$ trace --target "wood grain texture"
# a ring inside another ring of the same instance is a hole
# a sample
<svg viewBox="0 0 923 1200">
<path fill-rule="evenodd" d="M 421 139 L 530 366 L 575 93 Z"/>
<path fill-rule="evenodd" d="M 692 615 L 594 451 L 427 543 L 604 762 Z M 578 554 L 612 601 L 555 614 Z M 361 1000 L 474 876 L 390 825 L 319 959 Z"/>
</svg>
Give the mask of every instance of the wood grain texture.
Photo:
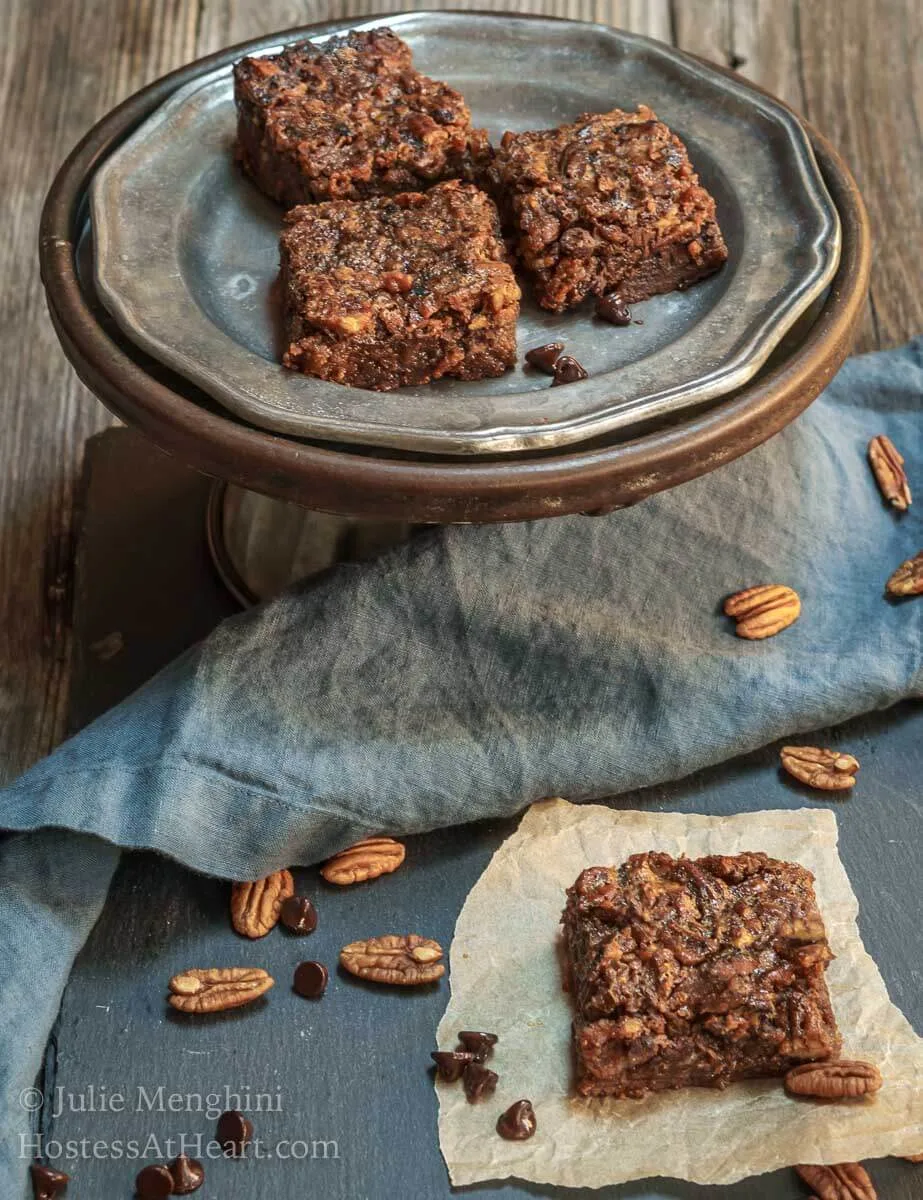
<svg viewBox="0 0 923 1200">
<path fill-rule="evenodd" d="M 86 436 L 112 422 L 108 414 L 77 380 L 64 358 L 47 318 L 37 267 L 37 227 L 46 188 L 65 155 L 94 122 L 129 92 L 193 56 L 200 0 L 97 0 L 93 2 L 4 0 L 4 51 L 0 61 L 0 109 L 4 114 L 4 136 L 0 152 L 5 228 L 0 243 L 0 357 L 4 369 L 0 402 L 0 778 L 11 778 L 53 746 L 63 729 L 69 655 L 75 490 Z"/>
<path fill-rule="evenodd" d="M 59 349 L 46 316 L 35 251 L 37 221 L 46 187 L 68 150 L 100 115 L 144 83 L 184 62 L 234 41 L 299 24 L 375 11 L 442 7 L 439 0 L 51 0 L 4 0 L 4 48 L 0 58 L 0 101 L 6 120 L 0 155 L 5 227 L 0 244 L 0 346 L 5 375 L 0 402 L 0 777 L 10 778 L 47 751 L 62 734 L 68 662 L 75 490 L 85 437 L 111 422 L 109 415 L 76 380 Z M 894 345 L 923 329 L 923 301 L 917 265 L 923 256 L 923 210 L 916 181 L 923 172 L 922 0 L 473 0 L 453 7 L 501 8 L 594 20 L 649 34 L 729 65 L 785 98 L 834 140 L 856 173 L 871 212 L 878 245 L 871 298 L 857 349 Z"/>
<path fill-rule="evenodd" d="M 879 0 L 875 3 L 819 4 L 802 3 L 798 9 L 797 41 L 807 116 L 833 140 L 853 169 L 868 206 L 876 242 L 868 318 L 860 330 L 858 351 L 894 345 L 923 330 L 923 291 L 919 266 L 923 252 L 923 208 L 919 182 L 923 172 L 923 11 L 920 0 Z"/>
</svg>

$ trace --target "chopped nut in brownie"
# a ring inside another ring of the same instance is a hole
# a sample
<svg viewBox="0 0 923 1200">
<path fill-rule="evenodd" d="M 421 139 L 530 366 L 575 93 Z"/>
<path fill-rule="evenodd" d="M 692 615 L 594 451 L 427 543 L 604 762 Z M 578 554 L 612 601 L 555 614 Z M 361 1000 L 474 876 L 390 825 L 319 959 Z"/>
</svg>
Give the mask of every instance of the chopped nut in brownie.
<svg viewBox="0 0 923 1200">
<path fill-rule="evenodd" d="M 604 114 L 583 114 L 576 123 L 549 130 L 505 134 L 488 175 L 514 238 L 519 257 L 532 276 L 536 298 L 543 307 L 558 312 L 578 304 L 588 296 L 616 291 L 625 305 L 690 285 L 717 270 L 727 258 L 727 250 L 717 223 L 714 200 L 699 183 L 682 142 L 643 104 L 634 114 L 617 109 Z"/>
<path fill-rule="evenodd" d="M 444 376 L 473 380 L 502 375 L 516 360 L 515 329 L 521 295 L 500 236 L 497 212 L 488 196 L 471 185 L 452 180 L 423 193 L 409 193 L 357 202 L 335 201 L 297 208 L 287 214 L 281 241 L 282 281 L 289 343 L 283 361 L 290 368 L 331 381 L 380 390 L 430 382 Z"/>
<path fill-rule="evenodd" d="M 462 96 L 450 86 L 422 75 L 413 68 L 410 48 L 387 28 L 334 37 L 322 44 L 304 42 L 289 46 L 277 55 L 244 58 L 235 67 L 235 96 L 238 112 L 238 158 L 260 189 L 286 207 L 317 200 L 366 197 L 422 189 L 448 178 L 474 178 L 491 153 L 485 130 L 471 129 L 471 116 Z"/>
<path fill-rule="evenodd" d="M 574 1024 L 579 1094 L 639 1097 L 651 1092 L 689 1086 L 721 1087 L 747 1077 L 781 1076 L 798 1063 L 835 1058 L 841 1044 L 825 981 L 825 969 L 832 957 L 813 891 L 813 877 L 805 868 L 756 853 L 689 859 L 651 853 L 634 855 L 619 868 L 594 867 L 584 871 L 570 890 L 562 922 L 576 1013 Z"/>
</svg>

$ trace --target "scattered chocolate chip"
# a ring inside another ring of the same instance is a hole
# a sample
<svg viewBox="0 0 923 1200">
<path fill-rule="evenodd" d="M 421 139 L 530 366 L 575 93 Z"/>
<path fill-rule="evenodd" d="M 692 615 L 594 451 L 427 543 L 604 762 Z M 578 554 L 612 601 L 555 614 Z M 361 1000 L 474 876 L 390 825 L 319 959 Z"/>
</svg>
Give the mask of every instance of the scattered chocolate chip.
<svg viewBox="0 0 923 1200">
<path fill-rule="evenodd" d="M 239 1111 L 231 1110 L 222 1114 L 218 1121 L 217 1128 L 217 1140 L 225 1154 L 229 1157 L 242 1157 L 248 1145 L 252 1139 L 253 1131 L 252 1123 Z"/>
<path fill-rule="evenodd" d="M 536 1117 L 531 1102 L 526 1099 L 521 1099 L 510 1106 L 497 1120 L 496 1129 L 500 1136 L 507 1140 L 526 1140 L 532 1137 L 537 1127 Z"/>
<path fill-rule="evenodd" d="M 286 899 L 281 906 L 280 917 L 282 924 L 292 933 L 303 935 L 313 932 L 317 926 L 317 910 L 309 898 L 300 896 L 291 896 Z"/>
<path fill-rule="evenodd" d="M 461 1077 L 466 1066 L 470 1063 L 476 1061 L 474 1053 L 459 1051 L 431 1051 L 431 1056 L 436 1065 L 438 1077 L 443 1081 L 448 1083 L 457 1082 Z"/>
<path fill-rule="evenodd" d="M 495 1091 L 498 1080 L 498 1075 L 478 1062 L 474 1061 L 465 1066 L 463 1074 L 463 1084 L 466 1097 L 470 1103 L 474 1103 L 491 1094 Z"/>
<path fill-rule="evenodd" d="M 618 326 L 626 326 L 632 323 L 631 310 L 618 294 L 612 293 L 607 295 L 599 296 L 596 302 L 596 315 L 601 319 Z"/>
<path fill-rule="evenodd" d="M 306 961 L 298 965 L 295 972 L 293 987 L 296 992 L 304 998 L 317 999 L 323 995 L 326 989 L 329 977 L 327 968 L 322 963 L 315 961 Z"/>
<path fill-rule="evenodd" d="M 552 342 L 528 351 L 525 356 L 525 363 L 548 375 L 555 375 L 555 363 L 564 348 L 564 342 Z"/>
<path fill-rule="evenodd" d="M 588 378 L 588 373 L 576 359 L 568 355 L 561 355 L 554 364 L 554 378 L 551 386 L 557 386 L 577 382 Z"/>
<path fill-rule="evenodd" d="M 202 1163 L 181 1154 L 170 1163 L 168 1167 L 173 1180 L 173 1194 L 180 1195 L 186 1195 L 195 1192 L 204 1182 L 205 1174 Z"/>
<path fill-rule="evenodd" d="M 31 1177 L 34 1196 L 35 1200 L 53 1200 L 62 1195 L 66 1188 L 70 1178 L 67 1174 L 39 1164 L 32 1164 L 31 1169 Z"/>
<path fill-rule="evenodd" d="M 149 1165 L 141 1170 L 136 1179 L 135 1184 L 136 1196 L 143 1200 L 161 1200 L 174 1194 L 174 1182 L 170 1170 L 164 1165 Z"/>
<path fill-rule="evenodd" d="M 493 1047 L 498 1043 L 498 1036 L 494 1034 L 480 1031 L 461 1031 L 458 1036 L 459 1040 L 466 1050 L 470 1052 L 478 1062 L 483 1062 L 492 1055 Z"/>
</svg>

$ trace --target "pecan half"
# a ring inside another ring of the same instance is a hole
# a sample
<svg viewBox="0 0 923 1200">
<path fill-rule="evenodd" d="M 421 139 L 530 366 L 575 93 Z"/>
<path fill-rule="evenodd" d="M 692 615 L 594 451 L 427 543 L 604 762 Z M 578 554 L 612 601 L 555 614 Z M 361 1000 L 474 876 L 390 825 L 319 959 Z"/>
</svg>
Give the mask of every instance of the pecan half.
<svg viewBox="0 0 923 1200">
<path fill-rule="evenodd" d="M 785 1087 L 789 1094 L 826 1099 L 856 1099 L 873 1094 L 881 1088 L 883 1082 L 879 1069 L 872 1064 L 853 1060 L 839 1060 L 835 1061 L 806 1063 L 791 1069 L 785 1076 Z"/>
<path fill-rule="evenodd" d="M 849 789 L 855 785 L 860 762 L 852 755 L 827 749 L 805 746 L 786 746 L 781 748 L 780 756 L 783 768 L 801 782 L 816 789 L 832 791 Z"/>
<path fill-rule="evenodd" d="M 887 592 L 894 596 L 907 596 L 923 594 L 923 549 L 912 558 L 901 564 L 888 580 L 886 586 Z"/>
<path fill-rule="evenodd" d="M 440 960 L 443 954 L 442 948 L 434 941 L 415 934 L 405 935 L 385 935 L 351 943 L 340 951 L 340 962 L 345 970 L 365 980 L 390 984 L 408 986 L 435 982 L 445 973 L 445 966 Z"/>
<path fill-rule="evenodd" d="M 282 902 L 294 894 L 294 883 L 290 871 L 283 869 L 257 881 L 236 883 L 232 886 L 230 903 L 232 926 L 238 934 L 254 939 L 266 936 L 278 923 Z"/>
<path fill-rule="evenodd" d="M 879 435 L 871 439 L 868 448 L 868 456 L 873 473 L 883 498 L 895 508 L 905 512 L 911 504 L 912 498 L 906 473 L 903 468 L 904 459 L 889 438 L 885 435 Z"/>
<path fill-rule="evenodd" d="M 923 1162 L 923 1152 L 922 1154 L 902 1156 L 906 1161 L 916 1164 Z"/>
<path fill-rule="evenodd" d="M 729 597 L 724 604 L 724 613 L 735 619 L 737 636 L 751 640 L 761 639 L 773 636 L 796 621 L 801 613 L 800 599 L 793 589 L 784 585 L 762 585 L 746 589 Z"/>
<path fill-rule="evenodd" d="M 863 1167 L 855 1162 L 829 1166 L 799 1165 L 794 1168 L 799 1175 L 815 1192 L 818 1200 L 877 1200 L 877 1194 L 870 1178 Z"/>
<path fill-rule="evenodd" d="M 274 985 L 274 980 L 261 968 L 238 967 L 234 968 L 192 969 L 172 977 L 169 982 L 170 995 L 169 1002 L 173 1008 L 186 1013 L 205 1014 L 227 1010 L 245 1005 L 257 999 Z"/>
<path fill-rule="evenodd" d="M 383 875 L 396 871 L 404 861 L 406 851 L 404 845 L 388 836 L 368 838 L 339 852 L 326 862 L 321 869 L 321 875 L 327 882 L 343 886 L 375 879 Z"/>
</svg>

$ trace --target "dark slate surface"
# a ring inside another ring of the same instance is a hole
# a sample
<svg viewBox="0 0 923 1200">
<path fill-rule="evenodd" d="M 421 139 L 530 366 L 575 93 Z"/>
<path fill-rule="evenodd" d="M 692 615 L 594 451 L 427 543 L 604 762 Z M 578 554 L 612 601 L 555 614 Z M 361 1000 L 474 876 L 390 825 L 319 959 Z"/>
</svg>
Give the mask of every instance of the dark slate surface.
<svg viewBox="0 0 923 1200">
<path fill-rule="evenodd" d="M 226 1107 L 224 1091 L 269 1095 L 253 1119 L 267 1159 L 210 1162 L 200 1200 L 268 1200 L 283 1196 L 360 1200 L 433 1200 L 452 1195 L 437 1144 L 435 1098 L 427 1063 L 447 994 L 446 983 L 410 994 L 366 986 L 332 969 L 340 945 L 371 932 L 417 930 L 448 944 L 464 897 L 513 823 L 499 822 L 467 826 L 408 840 L 407 864 L 397 875 L 343 891 L 324 885 L 314 869 L 296 870 L 296 881 L 317 903 L 321 919 L 315 934 L 299 940 L 279 930 L 253 945 L 234 937 L 227 920 L 228 884 L 205 879 L 151 854 L 123 859 L 108 906 L 74 971 L 48 1057 L 47 1088 L 90 1101 L 89 1087 L 124 1094 L 126 1111 L 45 1113 L 45 1136 L 106 1141 L 158 1139 L 151 1156 L 170 1153 L 167 1138 L 210 1139 L 215 1125 L 194 1099 L 218 1093 L 217 1109 Z M 75 724 L 83 723 L 138 684 L 230 609 L 205 555 L 201 532 L 207 483 L 148 448 L 135 434 L 116 429 L 92 443 L 78 596 L 77 637 L 80 648 L 72 707 Z M 837 805 L 844 862 L 861 901 L 861 931 L 898 1005 L 922 1032 L 919 841 L 923 772 L 923 703 L 907 705 L 851 723 L 821 740 L 855 751 L 862 763 L 861 781 L 849 799 Z M 812 798 L 780 776 L 774 748 L 671 785 L 619 798 L 615 806 L 716 813 L 805 805 Z M 235 963 L 265 966 L 278 981 L 274 990 L 255 1008 L 202 1020 L 182 1017 L 164 1006 L 166 980 L 184 966 Z M 619 1200 L 784 1200 L 808 1194 L 792 1172 L 782 1171 L 726 1188 L 705 1188 L 664 1179 L 588 1192 L 509 1183 L 461 1190 L 476 1196 Z M 129 1198 L 137 1169 L 123 1158 L 98 1157 L 75 1168 L 68 1200 Z M 893 1159 L 870 1164 L 880 1197 L 895 1200 L 923 1197 L 923 1169 Z M 290 990 L 296 962 L 312 956 L 331 964 L 331 986 L 321 1002 L 304 1001 Z M 120 632 L 123 648 L 109 659 L 88 647 Z M 168 1096 L 193 1096 L 170 1112 Z"/>
</svg>

